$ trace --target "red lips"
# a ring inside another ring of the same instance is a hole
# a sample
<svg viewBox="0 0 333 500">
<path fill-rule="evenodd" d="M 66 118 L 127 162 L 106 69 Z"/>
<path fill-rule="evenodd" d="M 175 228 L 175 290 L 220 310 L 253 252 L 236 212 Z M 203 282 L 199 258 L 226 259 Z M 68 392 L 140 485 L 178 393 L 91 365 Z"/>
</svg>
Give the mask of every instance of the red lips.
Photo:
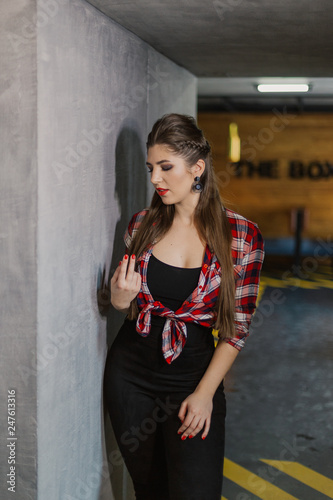
<svg viewBox="0 0 333 500">
<path fill-rule="evenodd" d="M 158 193 L 159 194 L 162 196 L 166 194 L 168 191 L 168 189 L 156 188 L 156 190 Z"/>
</svg>

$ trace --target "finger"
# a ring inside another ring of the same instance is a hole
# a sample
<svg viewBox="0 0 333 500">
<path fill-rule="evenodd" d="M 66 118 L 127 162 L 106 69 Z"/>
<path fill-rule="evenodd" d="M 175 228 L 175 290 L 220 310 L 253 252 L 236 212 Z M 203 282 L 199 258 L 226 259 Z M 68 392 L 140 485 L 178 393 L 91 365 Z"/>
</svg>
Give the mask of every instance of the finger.
<svg viewBox="0 0 333 500">
<path fill-rule="evenodd" d="M 193 414 L 191 414 L 187 413 L 185 420 L 183 420 L 182 424 L 178 431 L 178 434 L 182 434 L 181 438 L 185 437 L 184 438 L 191 434 L 192 430 L 196 427 L 197 419 Z"/>
<path fill-rule="evenodd" d="M 180 409 L 178 415 L 179 419 L 183 422 L 184 422 L 186 416 L 187 408 L 187 402 L 185 401 L 183 401 L 180 407 Z"/>
<path fill-rule="evenodd" d="M 202 437 L 203 441 L 206 438 L 210 429 L 211 420 L 209 416 L 206 420 L 205 427 L 201 437 Z"/>
<path fill-rule="evenodd" d="M 125 254 L 121 262 L 120 269 L 119 279 L 121 280 L 125 280 L 126 278 L 126 274 L 128 262 L 128 256 L 129 255 Z"/>
<path fill-rule="evenodd" d="M 131 255 L 129 259 L 128 269 L 127 270 L 126 279 L 128 279 L 128 281 L 133 281 L 134 277 L 135 269 L 135 255 Z"/>
<path fill-rule="evenodd" d="M 121 260 L 115 271 L 112 277 L 111 282 L 114 283 L 117 281 L 120 273 L 120 270 Z"/>
<path fill-rule="evenodd" d="M 193 437 L 199 433 L 202 429 L 203 427 L 203 423 L 201 423 L 201 421 L 200 417 L 194 417 L 191 422 L 187 427 L 183 433 L 183 436 L 190 437 L 192 438 Z M 184 424 L 186 421 L 185 419 L 185 421 Z"/>
<path fill-rule="evenodd" d="M 197 424 L 195 428 L 190 432 L 189 438 L 193 438 L 194 437 L 201 432 L 204 427 L 205 421 L 202 419 L 200 419 Z"/>
<path fill-rule="evenodd" d="M 135 273 L 135 287 L 138 292 L 140 291 L 141 287 L 141 275 L 139 273 Z"/>
</svg>

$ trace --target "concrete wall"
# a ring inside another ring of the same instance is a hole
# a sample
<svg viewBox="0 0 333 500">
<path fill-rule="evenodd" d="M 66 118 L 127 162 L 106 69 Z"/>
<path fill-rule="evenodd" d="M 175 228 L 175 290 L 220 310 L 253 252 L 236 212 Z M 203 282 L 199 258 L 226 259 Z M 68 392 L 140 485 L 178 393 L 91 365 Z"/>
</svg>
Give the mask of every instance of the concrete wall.
<svg viewBox="0 0 333 500">
<path fill-rule="evenodd" d="M 29 0 L 19 0 L 15 2 L 1 2 L 0 28 L 0 56 L 1 60 L 0 93 L 0 333 L 0 365 L 1 369 L 0 384 L 0 499 L 23 498 L 29 500 L 35 497 L 37 480 L 36 473 L 37 446 L 36 433 L 37 408 L 36 349 L 37 287 L 37 122 L 36 118 L 37 104 L 37 65 L 35 37 L 23 37 L 21 33 L 22 21 L 32 19 L 36 14 L 36 3 Z M 10 401 L 10 416 L 15 420 L 8 422 L 8 391 L 15 391 L 15 401 Z M 12 485 L 17 485 L 13 491 L 8 491 L 10 467 L 15 467 Z"/>
<path fill-rule="evenodd" d="M 108 280 L 123 251 L 122 235 L 132 213 L 148 205 L 151 192 L 145 165 L 145 140 L 153 123 L 162 113 L 173 111 L 196 114 L 196 79 L 101 13 L 83 0 L 39 0 L 20 0 L 14 3 L 2 1 L 1 55 L 7 61 L 1 76 L 1 104 L 4 111 L 0 133 L 7 150 L 2 155 L 0 192 L 1 208 L 0 242 L 1 246 L 0 282 L 1 306 L 4 310 L 0 317 L 1 337 L 1 415 L 7 415 L 7 389 L 15 388 L 17 396 L 17 464 L 16 500 L 130 499 L 132 495 L 131 487 L 117 450 L 108 419 L 104 428 L 102 383 L 107 344 L 112 342 L 123 319 L 123 315 L 97 306 L 103 271 Z M 8 468 L 7 453 L 0 453 L 1 485 Z M 7 425 L 1 418 L 2 451 L 6 446 Z M 0 498 L 12 498 L 5 487 Z"/>
</svg>

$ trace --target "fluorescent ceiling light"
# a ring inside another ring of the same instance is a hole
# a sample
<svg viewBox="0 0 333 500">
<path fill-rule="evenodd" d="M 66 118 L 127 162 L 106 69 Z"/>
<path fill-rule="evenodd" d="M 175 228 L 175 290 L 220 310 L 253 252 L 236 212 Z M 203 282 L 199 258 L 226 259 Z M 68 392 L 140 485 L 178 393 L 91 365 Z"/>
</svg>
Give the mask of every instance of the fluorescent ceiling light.
<svg viewBox="0 0 333 500">
<path fill-rule="evenodd" d="M 281 84 L 261 84 L 257 85 L 257 90 L 260 92 L 291 92 L 289 93 L 296 92 L 308 92 L 309 90 L 309 85 L 307 84 L 297 84 L 283 83 Z"/>
</svg>

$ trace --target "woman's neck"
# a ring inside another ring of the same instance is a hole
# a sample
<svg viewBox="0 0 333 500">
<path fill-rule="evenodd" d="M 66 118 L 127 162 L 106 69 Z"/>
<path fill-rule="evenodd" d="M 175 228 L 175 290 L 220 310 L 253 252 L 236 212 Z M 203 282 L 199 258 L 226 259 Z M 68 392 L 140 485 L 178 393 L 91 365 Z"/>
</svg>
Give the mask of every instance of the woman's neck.
<svg viewBox="0 0 333 500">
<path fill-rule="evenodd" d="M 194 216 L 195 210 L 198 200 L 193 199 L 193 203 L 180 204 L 175 204 L 175 209 L 174 220 L 175 222 L 185 226 L 193 226 L 194 224 Z"/>
</svg>

